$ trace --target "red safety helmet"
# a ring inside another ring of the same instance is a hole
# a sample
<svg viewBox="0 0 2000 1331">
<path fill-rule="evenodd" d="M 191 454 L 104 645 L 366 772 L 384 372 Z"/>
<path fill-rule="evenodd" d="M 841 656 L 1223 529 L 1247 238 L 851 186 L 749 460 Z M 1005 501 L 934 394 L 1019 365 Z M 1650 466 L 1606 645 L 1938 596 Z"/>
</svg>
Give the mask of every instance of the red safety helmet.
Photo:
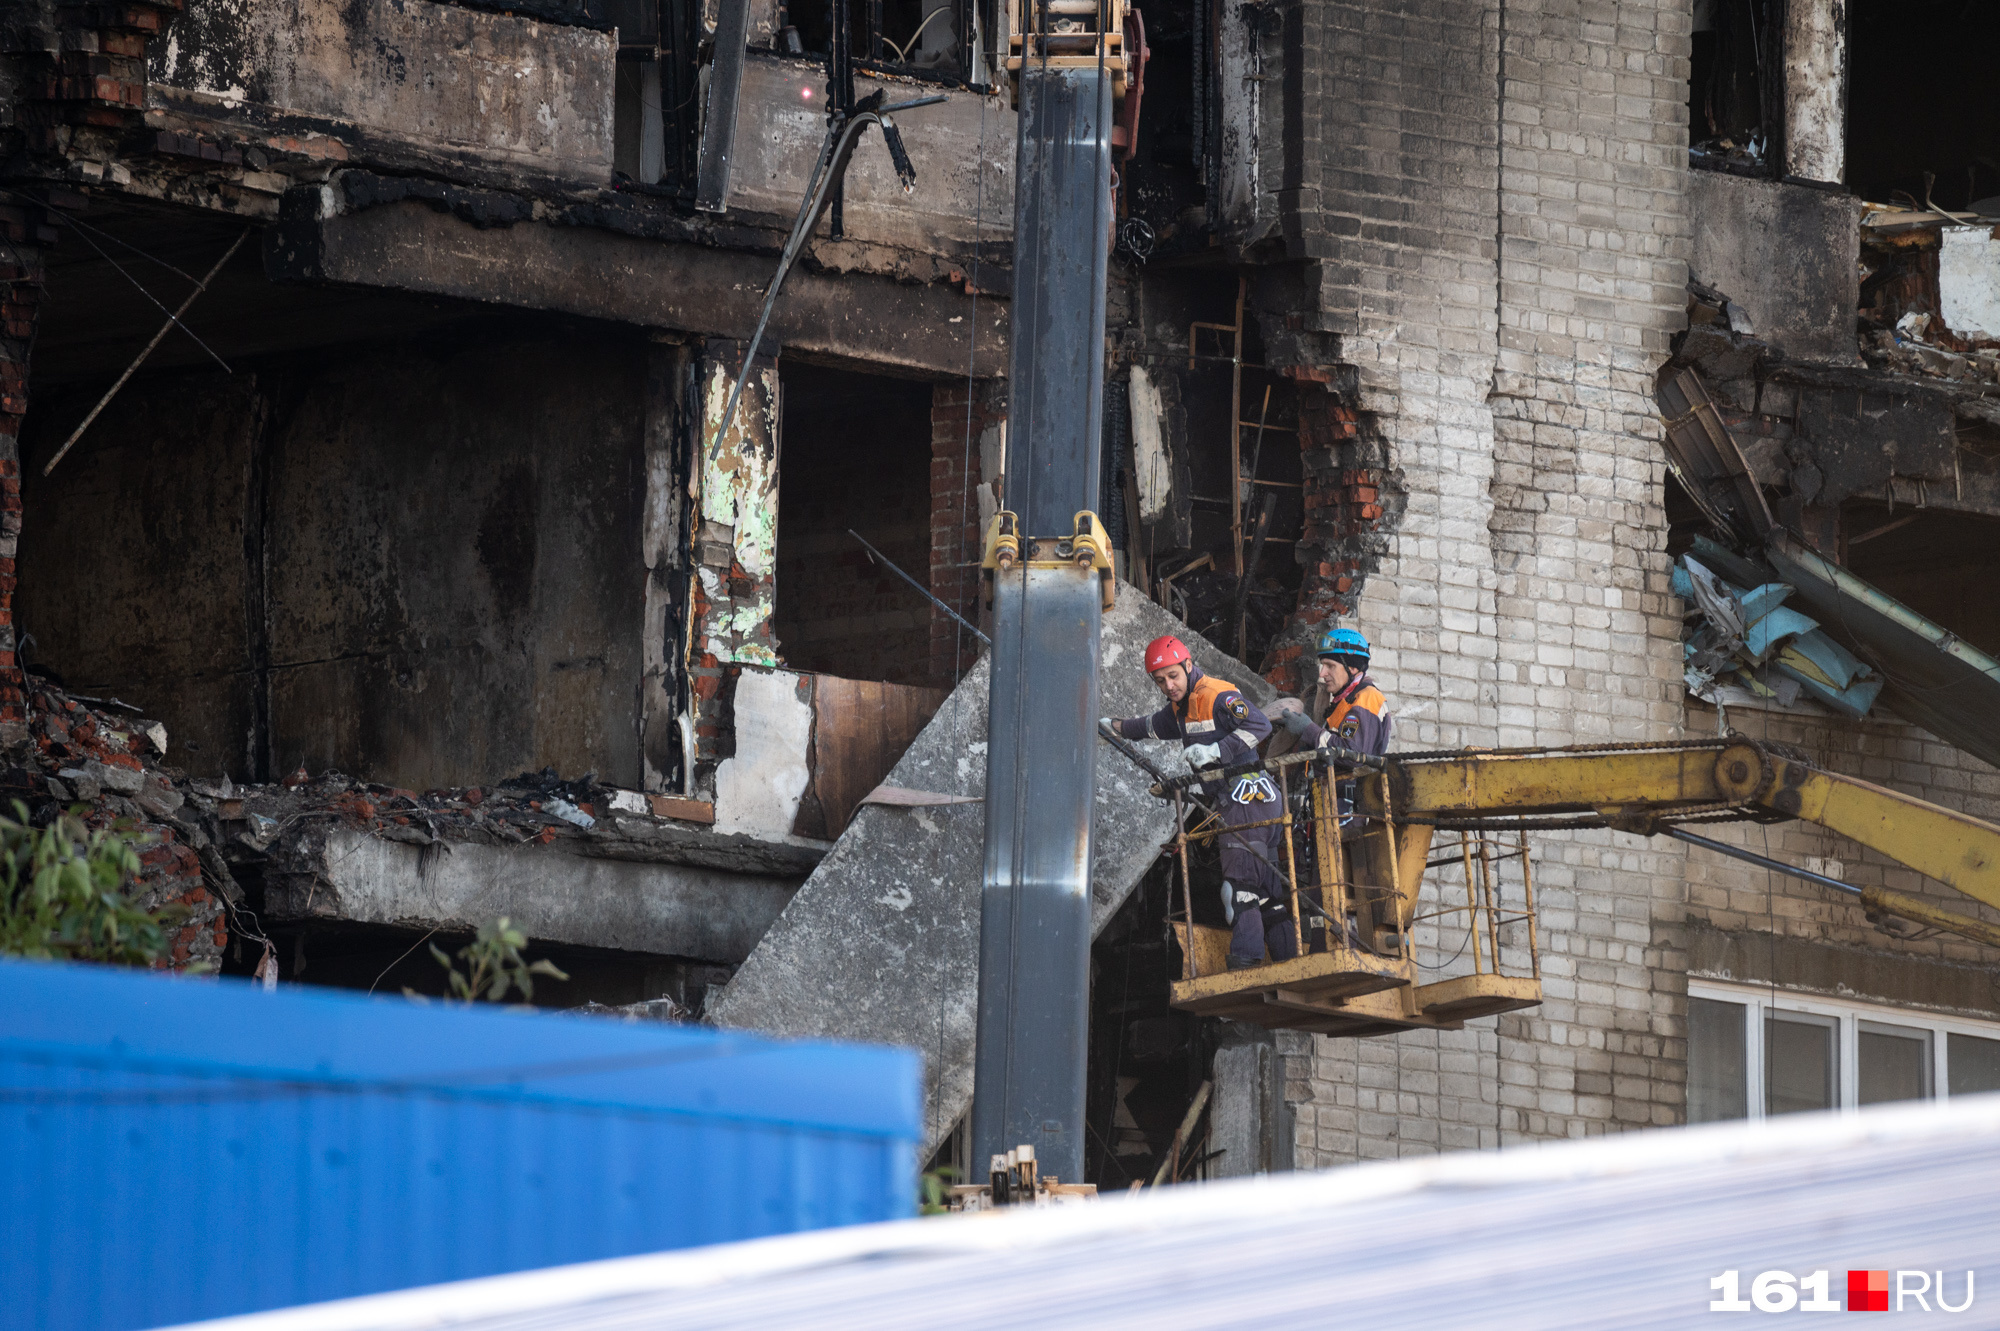
<svg viewBox="0 0 2000 1331">
<path fill-rule="evenodd" d="M 1190 662 L 1191 657 L 1187 647 L 1176 637 L 1170 635 L 1157 638 L 1148 645 L 1145 654 L 1145 670 L 1150 675 L 1168 666 Z"/>
</svg>

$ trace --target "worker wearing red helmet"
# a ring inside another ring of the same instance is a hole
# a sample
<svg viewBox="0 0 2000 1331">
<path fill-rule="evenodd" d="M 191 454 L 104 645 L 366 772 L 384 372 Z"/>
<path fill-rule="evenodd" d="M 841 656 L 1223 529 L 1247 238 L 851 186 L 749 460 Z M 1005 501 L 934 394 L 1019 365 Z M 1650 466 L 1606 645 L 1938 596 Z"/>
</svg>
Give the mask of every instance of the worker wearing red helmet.
<svg viewBox="0 0 2000 1331">
<path fill-rule="evenodd" d="M 1289 890 L 1278 867 L 1283 853 L 1277 826 L 1243 827 L 1282 817 L 1278 788 L 1268 774 L 1258 771 L 1208 781 L 1203 787 L 1217 805 L 1227 831 L 1220 837 L 1225 915 L 1233 925 L 1229 961 L 1231 969 L 1263 963 L 1267 946 L 1273 959 L 1286 960 L 1297 955 L 1297 935 L 1288 917 Z M 1175 636 L 1162 636 L 1148 645 L 1144 665 L 1168 705 L 1149 716 L 1106 721 L 1125 739 L 1179 740 L 1190 769 L 1198 772 L 1256 762 L 1260 743 L 1271 733 L 1270 721 L 1231 683 L 1205 674 L 1192 660 L 1187 647 Z"/>
</svg>

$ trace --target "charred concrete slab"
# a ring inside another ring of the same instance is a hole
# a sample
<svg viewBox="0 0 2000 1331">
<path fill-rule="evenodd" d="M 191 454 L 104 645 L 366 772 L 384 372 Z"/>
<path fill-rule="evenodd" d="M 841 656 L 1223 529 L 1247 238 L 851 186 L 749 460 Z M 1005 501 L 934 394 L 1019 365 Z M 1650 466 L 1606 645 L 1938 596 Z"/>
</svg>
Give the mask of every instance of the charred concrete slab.
<svg viewBox="0 0 2000 1331">
<path fill-rule="evenodd" d="M 609 185 L 612 173 L 614 34 L 423 0 L 192 0 L 164 40 L 148 44 L 147 125 L 171 152 L 178 136 L 227 138 L 267 155 L 361 162 L 475 180 L 538 179 Z"/>
<path fill-rule="evenodd" d="M 798 877 L 738 873 L 706 866 L 598 858 L 555 846 L 454 843 L 409 844 L 338 826 L 303 841 L 288 858 L 290 870 L 267 877 L 266 912 L 273 921 L 316 918 L 454 932 L 468 932 L 497 917 L 506 916 L 531 937 L 541 940 L 730 964 L 746 958 L 799 886 Z"/>
<path fill-rule="evenodd" d="M 868 134 L 857 148 L 845 178 L 843 225 L 847 240 L 927 252 L 940 245 L 1009 246 L 1012 239 L 1015 113 L 1000 93 L 951 92 L 946 103 L 911 110 L 896 117 L 920 184 L 906 193 L 878 134 Z M 825 115 L 819 97 L 827 75 L 824 58 L 789 58 L 753 53 L 745 62 L 728 207 L 733 216 L 790 226 L 825 135 Z M 884 86 L 892 103 L 927 91 L 858 76 L 855 87 L 860 98 Z M 821 242 L 822 251 L 849 248 Z"/>
<path fill-rule="evenodd" d="M 926 1130 L 933 1145 L 970 1104 L 974 1055 L 984 810 L 973 804 L 904 809 L 865 805 L 709 1010 L 719 1024 L 795 1036 L 818 1036 L 915 1046 L 928 1061 Z M 1101 929 L 1156 857 L 1173 828 L 1170 810 L 1147 791 L 1151 780 L 1115 752 L 1099 754 L 1094 828 L 1092 930 Z M 1140 667 L 1146 642 L 1172 632 L 1187 641 L 1201 667 L 1234 683 L 1261 704 L 1275 693 L 1255 672 L 1200 638 L 1129 585 L 1121 585 L 1116 606 L 1102 621 L 1101 712 L 1114 716 L 1154 711 L 1161 700 Z M 989 677 L 982 658 L 888 776 L 889 785 L 983 800 Z M 1156 761 L 1179 764 L 1171 745 L 1153 745 Z"/>
<path fill-rule="evenodd" d="M 755 254 L 656 240 L 594 228 L 533 222 L 482 227 L 413 199 L 348 214 L 333 187 L 301 187 L 285 195 L 280 224 L 267 240 L 266 267 L 273 280 L 333 283 L 404 290 L 726 338 L 747 338 L 755 323 L 774 260 Z M 790 353 L 811 353 L 952 377 L 1005 375 L 1010 305 L 989 295 L 979 300 L 947 282 L 909 283 L 885 276 L 800 270 L 791 274 L 768 331 Z"/>
<path fill-rule="evenodd" d="M 1706 171 L 1688 173 L 1689 208 L 1693 223 L 1690 275 L 1727 296 L 1748 314 L 1757 337 L 1797 360 L 1859 366 L 1854 334 L 1859 288 L 1857 271 L 1859 203 L 1846 193 Z"/>
</svg>

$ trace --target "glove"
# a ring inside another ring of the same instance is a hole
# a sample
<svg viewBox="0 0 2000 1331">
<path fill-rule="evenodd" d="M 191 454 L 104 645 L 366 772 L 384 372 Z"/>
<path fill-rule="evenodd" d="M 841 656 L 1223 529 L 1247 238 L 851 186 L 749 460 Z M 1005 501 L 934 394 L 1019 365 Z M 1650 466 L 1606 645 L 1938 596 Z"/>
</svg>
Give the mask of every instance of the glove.
<svg viewBox="0 0 2000 1331">
<path fill-rule="evenodd" d="M 1304 712 L 1288 709 L 1279 713 L 1279 721 L 1291 733 L 1301 738 L 1311 738 L 1317 735 L 1320 729 Z"/>
<path fill-rule="evenodd" d="M 1191 771 L 1200 771 L 1220 765 L 1221 749 L 1220 744 L 1188 745 L 1183 751 Z"/>
</svg>

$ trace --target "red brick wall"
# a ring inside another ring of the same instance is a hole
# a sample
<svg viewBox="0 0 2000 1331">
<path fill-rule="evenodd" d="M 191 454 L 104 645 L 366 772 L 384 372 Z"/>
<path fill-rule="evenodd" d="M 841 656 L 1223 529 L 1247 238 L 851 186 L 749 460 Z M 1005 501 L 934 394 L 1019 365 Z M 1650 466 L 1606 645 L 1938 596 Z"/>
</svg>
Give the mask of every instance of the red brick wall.
<svg viewBox="0 0 2000 1331">
<path fill-rule="evenodd" d="M 1005 419 L 1005 407 L 996 386 L 960 380 L 935 384 L 932 399 L 930 588 L 932 593 L 973 623 L 979 623 L 979 561 L 983 540 L 977 491 L 981 481 L 980 439 L 987 429 Z M 977 660 L 982 644 L 933 606 L 930 627 L 932 681 L 947 687 Z"/>
<path fill-rule="evenodd" d="M 1392 482 L 1378 466 L 1365 465 L 1371 460 L 1359 414 L 1333 390 L 1321 373 L 1308 369 L 1293 372 L 1299 381 L 1299 440 L 1301 448 L 1305 521 L 1298 553 L 1305 570 L 1296 608 L 1267 657 L 1265 675 L 1279 690 L 1305 697 L 1316 683 L 1314 645 L 1333 620 L 1352 614 L 1360 582 L 1379 556 L 1385 491 Z"/>
<path fill-rule="evenodd" d="M 18 540 L 23 525 L 18 440 L 21 421 L 27 409 L 29 358 L 44 290 L 41 244 L 53 237 L 38 209 L 0 205 L 0 224 L 8 243 L 0 257 L 0 280 L 6 291 L 0 298 L 0 722 L 24 720 L 23 684 L 17 658 L 13 608 Z"/>
</svg>

